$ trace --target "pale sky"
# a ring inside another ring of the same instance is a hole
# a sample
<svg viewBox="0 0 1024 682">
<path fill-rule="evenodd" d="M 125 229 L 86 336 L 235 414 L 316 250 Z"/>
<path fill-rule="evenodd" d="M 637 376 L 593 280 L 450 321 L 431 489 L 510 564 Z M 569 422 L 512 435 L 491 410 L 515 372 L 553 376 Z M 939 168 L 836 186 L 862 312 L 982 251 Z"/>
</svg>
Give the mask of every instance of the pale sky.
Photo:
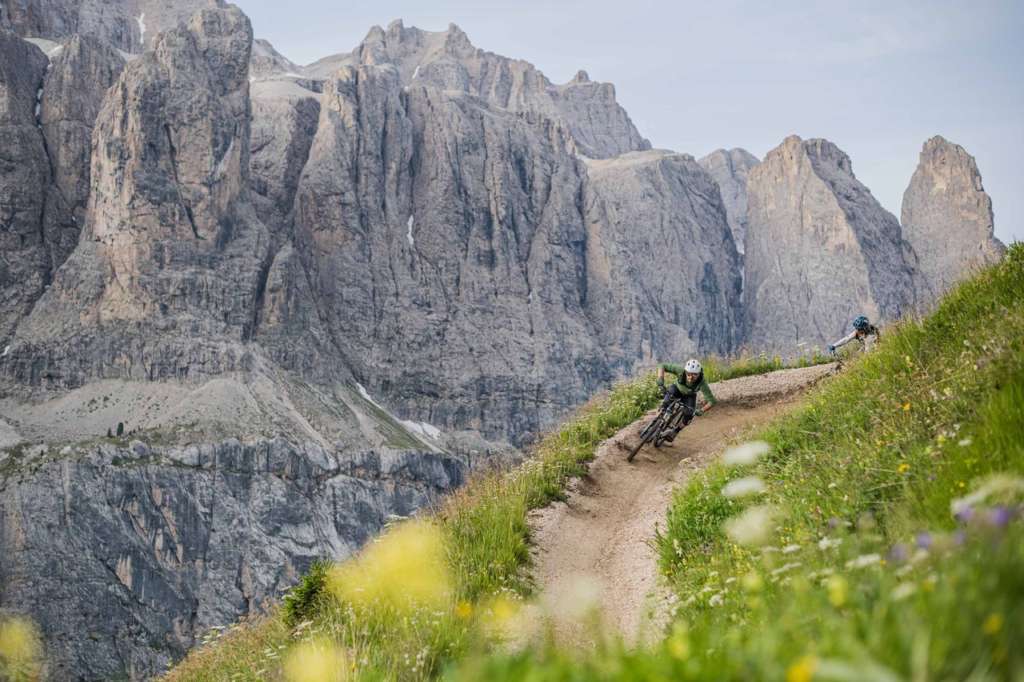
<svg viewBox="0 0 1024 682">
<path fill-rule="evenodd" d="M 593 79 L 615 83 L 619 99 L 642 134 L 657 147 L 703 156 L 717 148 L 742 147 L 760 157 L 790 134 L 828 138 L 850 155 L 855 174 L 896 217 L 924 140 L 939 133 L 975 156 L 994 207 L 996 235 L 1005 242 L 1024 239 L 1024 173 L 1024 1 L 953 1 L 743 2 L 736 0 L 669 2 L 600 0 L 489 2 L 482 0 L 380 0 L 353 4 L 313 0 L 234 0 L 252 19 L 257 37 L 267 38 L 289 59 L 303 65 L 332 53 L 352 50 L 374 24 L 385 26 L 394 18 L 427 30 L 444 30 L 450 21 L 460 25 L 477 47 L 532 62 L 554 82 L 566 82 L 581 68 Z"/>
</svg>

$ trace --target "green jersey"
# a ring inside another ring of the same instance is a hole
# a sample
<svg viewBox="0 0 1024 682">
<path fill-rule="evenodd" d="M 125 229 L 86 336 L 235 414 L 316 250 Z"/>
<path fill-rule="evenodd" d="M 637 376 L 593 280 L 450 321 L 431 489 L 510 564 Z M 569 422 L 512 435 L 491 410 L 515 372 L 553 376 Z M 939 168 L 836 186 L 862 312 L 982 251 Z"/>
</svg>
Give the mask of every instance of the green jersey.
<svg viewBox="0 0 1024 682">
<path fill-rule="evenodd" d="M 702 372 L 696 385 L 691 386 L 686 383 L 684 366 L 670 363 L 663 363 L 658 366 L 668 373 L 676 375 L 677 380 L 675 385 L 682 395 L 688 395 L 696 393 L 699 390 L 703 395 L 708 405 L 713 405 L 717 402 Z"/>
</svg>

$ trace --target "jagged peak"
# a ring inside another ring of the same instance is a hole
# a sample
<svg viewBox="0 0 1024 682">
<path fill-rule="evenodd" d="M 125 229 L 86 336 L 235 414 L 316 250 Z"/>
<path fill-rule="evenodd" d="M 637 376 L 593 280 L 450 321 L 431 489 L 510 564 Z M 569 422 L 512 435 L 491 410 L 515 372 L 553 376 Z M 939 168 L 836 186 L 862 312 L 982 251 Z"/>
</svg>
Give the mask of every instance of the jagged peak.
<svg viewBox="0 0 1024 682">
<path fill-rule="evenodd" d="M 589 75 L 586 71 L 581 69 L 577 72 L 572 80 L 573 83 L 587 83 L 591 82 Z"/>
</svg>

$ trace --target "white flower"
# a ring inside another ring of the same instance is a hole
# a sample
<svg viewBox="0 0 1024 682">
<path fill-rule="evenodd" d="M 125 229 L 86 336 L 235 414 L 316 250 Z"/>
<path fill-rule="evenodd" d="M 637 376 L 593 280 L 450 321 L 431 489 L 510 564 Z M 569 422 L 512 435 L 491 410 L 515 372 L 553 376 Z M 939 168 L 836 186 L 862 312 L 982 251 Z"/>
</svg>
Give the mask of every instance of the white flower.
<svg viewBox="0 0 1024 682">
<path fill-rule="evenodd" d="M 859 556 L 846 562 L 845 567 L 849 569 L 852 568 L 863 568 L 865 567 L 879 564 L 881 560 L 881 556 L 876 553 L 872 553 Z"/>
<path fill-rule="evenodd" d="M 724 600 L 722 593 L 716 593 L 710 598 L 708 602 L 709 606 L 715 607 L 721 605 Z"/>
<path fill-rule="evenodd" d="M 913 583 L 905 582 L 900 584 L 892 590 L 891 596 L 894 601 L 900 601 L 912 595 L 917 591 L 917 586 Z"/>
<path fill-rule="evenodd" d="M 762 505 L 749 508 L 736 517 L 729 519 L 725 525 L 725 532 L 730 539 L 738 544 L 750 546 L 762 545 L 767 541 L 771 531 L 773 511 L 770 507 Z"/>
<path fill-rule="evenodd" d="M 818 547 L 822 550 L 826 550 L 840 546 L 842 543 L 842 538 L 836 538 L 822 537 L 818 543 Z"/>
<path fill-rule="evenodd" d="M 966 447 L 972 444 L 972 438 L 965 438 L 958 441 L 958 445 L 961 447 Z"/>
<path fill-rule="evenodd" d="M 751 476 L 733 480 L 726 484 L 722 490 L 722 494 L 728 498 L 739 498 L 762 493 L 765 489 L 765 484 L 761 479 L 755 476 Z"/>
<path fill-rule="evenodd" d="M 761 441 L 753 441 L 729 448 L 724 453 L 722 459 L 723 463 L 728 466 L 741 466 L 755 463 L 758 459 L 769 452 L 771 448 L 768 443 Z"/>
<path fill-rule="evenodd" d="M 776 577 L 792 570 L 801 566 L 802 566 L 802 562 L 791 562 L 771 571 L 771 576 Z"/>
<path fill-rule="evenodd" d="M 797 544 L 791 544 L 786 546 L 781 550 L 783 554 L 790 554 L 799 551 L 801 545 Z"/>
</svg>

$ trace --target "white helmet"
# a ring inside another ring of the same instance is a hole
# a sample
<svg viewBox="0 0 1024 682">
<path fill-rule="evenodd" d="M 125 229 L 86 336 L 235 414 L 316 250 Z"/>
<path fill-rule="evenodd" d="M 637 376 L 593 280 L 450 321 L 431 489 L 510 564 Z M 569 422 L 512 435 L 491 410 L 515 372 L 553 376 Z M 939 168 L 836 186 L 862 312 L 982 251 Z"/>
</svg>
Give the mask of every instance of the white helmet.
<svg viewBox="0 0 1024 682">
<path fill-rule="evenodd" d="M 687 361 L 685 365 L 685 372 L 695 374 L 700 374 L 702 371 L 702 367 L 698 360 L 692 358 Z"/>
</svg>

